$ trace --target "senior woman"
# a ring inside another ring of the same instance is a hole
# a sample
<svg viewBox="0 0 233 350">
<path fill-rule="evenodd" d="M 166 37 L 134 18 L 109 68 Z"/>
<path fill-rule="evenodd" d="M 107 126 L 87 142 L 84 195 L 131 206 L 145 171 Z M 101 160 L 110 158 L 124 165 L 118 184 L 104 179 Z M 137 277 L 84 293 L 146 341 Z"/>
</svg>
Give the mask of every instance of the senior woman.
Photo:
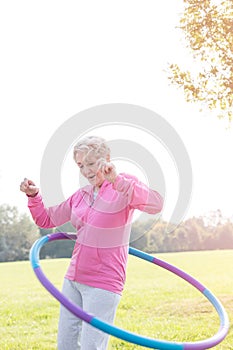
<svg viewBox="0 0 233 350">
<path fill-rule="evenodd" d="M 114 164 L 110 162 L 110 150 L 105 140 L 100 137 L 90 136 L 83 139 L 76 144 L 73 151 L 74 159 L 82 175 L 88 180 L 89 184 L 79 189 L 70 197 L 58 205 L 46 208 L 38 188 L 33 181 L 26 179 L 21 183 L 20 188 L 28 197 L 28 206 L 35 223 L 42 228 L 50 228 L 58 226 L 70 221 L 77 230 L 77 238 L 72 255 L 69 267 L 65 276 L 63 286 L 63 294 L 87 312 L 109 323 L 113 323 L 116 312 L 124 286 L 126 275 L 126 267 L 128 255 L 129 238 L 133 212 L 137 209 L 148 213 L 155 214 L 161 211 L 163 203 L 161 195 L 156 191 L 149 188 L 135 177 L 124 173 L 117 174 Z M 61 305 L 58 332 L 58 350 L 107 350 L 109 335 L 80 320 Z"/>
</svg>

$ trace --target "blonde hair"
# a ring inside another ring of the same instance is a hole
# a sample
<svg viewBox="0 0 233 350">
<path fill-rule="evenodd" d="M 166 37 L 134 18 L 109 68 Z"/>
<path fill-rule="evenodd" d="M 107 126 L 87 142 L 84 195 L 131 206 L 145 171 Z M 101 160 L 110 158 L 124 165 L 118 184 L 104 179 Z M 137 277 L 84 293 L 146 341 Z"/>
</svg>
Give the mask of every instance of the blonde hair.
<svg viewBox="0 0 233 350">
<path fill-rule="evenodd" d="M 87 157 L 90 153 L 94 153 L 95 157 L 98 158 L 105 158 L 110 155 L 110 149 L 107 144 L 105 139 L 101 137 L 95 136 L 87 136 L 78 142 L 74 147 L 73 152 L 73 157 L 75 161 L 77 152 L 81 151 L 87 153 Z"/>
</svg>

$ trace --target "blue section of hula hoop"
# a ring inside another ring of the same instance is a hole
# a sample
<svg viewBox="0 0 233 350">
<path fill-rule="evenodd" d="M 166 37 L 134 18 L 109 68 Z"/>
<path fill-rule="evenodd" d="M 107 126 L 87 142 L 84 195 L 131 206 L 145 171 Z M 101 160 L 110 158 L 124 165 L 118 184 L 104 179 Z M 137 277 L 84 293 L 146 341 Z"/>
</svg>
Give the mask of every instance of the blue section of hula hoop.
<svg viewBox="0 0 233 350">
<path fill-rule="evenodd" d="M 224 327 L 228 326 L 228 322 L 229 323 L 227 314 L 224 309 L 223 307 L 217 298 L 207 289 L 205 289 L 203 293 L 205 296 L 215 308 L 219 316 L 220 320 L 220 327 Z"/>
<path fill-rule="evenodd" d="M 99 329 L 118 338 L 122 339 L 128 342 L 129 342 L 149 348 L 165 350 L 183 350 L 184 348 L 183 343 L 173 342 L 164 341 L 145 337 L 136 334 L 119 328 L 106 323 L 97 318 L 93 317 L 93 318 L 90 322 L 90 324 Z"/>
<path fill-rule="evenodd" d="M 43 237 L 37 240 L 33 245 L 30 251 L 30 259 L 33 270 L 34 269 L 40 266 L 39 261 L 39 253 L 42 246 L 49 241 L 49 237 L 47 236 L 43 236 Z"/>
<path fill-rule="evenodd" d="M 154 258 L 154 257 L 144 252 L 131 247 L 129 247 L 129 252 L 130 254 L 138 257 L 144 260 L 151 262 L 153 262 Z"/>
<path fill-rule="evenodd" d="M 188 279 L 186 278 L 187 274 L 180 270 L 169 264 L 158 264 L 163 268 L 167 269 L 182 278 L 201 291 L 202 293 L 210 302 L 215 307 L 220 319 L 220 330 L 211 338 L 201 341 L 185 343 L 167 341 L 145 337 L 119 328 L 113 325 L 107 323 L 87 313 L 83 310 L 77 307 L 75 304 L 71 305 L 69 300 L 53 286 L 45 276 L 40 268 L 39 259 L 40 248 L 49 241 L 60 239 L 70 239 L 62 233 L 57 233 L 48 236 L 44 236 L 36 241 L 33 245 L 30 251 L 30 261 L 35 273 L 43 286 L 71 312 L 78 317 L 95 327 L 109 334 L 129 342 L 150 348 L 164 350 L 202 350 L 213 347 L 221 342 L 225 337 L 229 328 L 229 321 L 228 316 L 219 300 L 207 289 L 205 287 L 199 286 L 199 282 L 192 278 Z M 154 257 L 146 253 L 131 247 L 129 249 L 129 253 L 144 260 L 157 264 L 159 263 Z"/>
</svg>

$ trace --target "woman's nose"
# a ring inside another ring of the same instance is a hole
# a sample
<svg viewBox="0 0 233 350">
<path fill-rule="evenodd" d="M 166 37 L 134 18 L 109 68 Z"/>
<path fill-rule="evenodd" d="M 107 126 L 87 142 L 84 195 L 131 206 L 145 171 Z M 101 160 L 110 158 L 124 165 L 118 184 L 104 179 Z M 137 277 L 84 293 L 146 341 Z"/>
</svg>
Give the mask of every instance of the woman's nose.
<svg viewBox="0 0 233 350">
<path fill-rule="evenodd" d="M 91 174 L 92 171 L 91 170 L 88 166 L 84 166 L 82 170 L 82 172 L 84 176 L 89 176 L 87 175 Z"/>
</svg>

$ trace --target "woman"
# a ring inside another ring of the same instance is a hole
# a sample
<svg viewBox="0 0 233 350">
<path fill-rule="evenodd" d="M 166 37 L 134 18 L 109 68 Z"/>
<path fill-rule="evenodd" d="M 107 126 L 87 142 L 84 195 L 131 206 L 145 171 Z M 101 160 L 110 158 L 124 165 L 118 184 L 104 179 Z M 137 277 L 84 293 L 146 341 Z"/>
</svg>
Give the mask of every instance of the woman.
<svg viewBox="0 0 233 350">
<path fill-rule="evenodd" d="M 137 209 L 153 214 L 161 212 L 163 201 L 159 193 L 150 189 L 135 177 L 127 174 L 117 174 L 115 167 L 110 161 L 110 150 L 103 138 L 91 136 L 85 138 L 75 145 L 73 155 L 82 175 L 88 180 L 89 184 L 81 188 L 61 204 L 48 208 L 44 206 L 39 190 L 31 180 L 26 179 L 21 183 L 20 188 L 28 197 L 28 206 L 35 222 L 39 227 L 48 228 L 59 226 L 70 221 L 77 230 L 77 238 L 69 267 L 64 279 L 63 294 L 86 311 L 109 323 L 113 323 L 124 285 L 128 252 L 129 238 L 133 212 Z M 61 305 L 58 332 L 58 350 L 107 350 L 108 335 L 77 318 Z"/>
</svg>

